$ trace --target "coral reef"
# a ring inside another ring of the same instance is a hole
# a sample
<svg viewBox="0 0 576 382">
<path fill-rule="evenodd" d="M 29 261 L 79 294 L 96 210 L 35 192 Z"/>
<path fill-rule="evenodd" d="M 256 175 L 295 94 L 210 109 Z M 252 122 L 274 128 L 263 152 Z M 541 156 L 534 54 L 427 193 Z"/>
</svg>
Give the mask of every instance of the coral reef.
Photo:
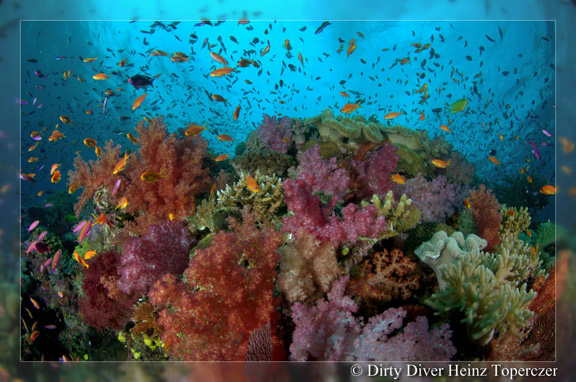
<svg viewBox="0 0 576 382">
<path fill-rule="evenodd" d="M 243 173 L 253 174 L 258 170 L 263 175 L 285 177 L 288 169 L 295 164 L 294 157 L 275 151 L 267 150 L 265 151 L 247 151 L 235 158 L 231 163 L 239 177 Z"/>
<path fill-rule="evenodd" d="M 394 199 L 393 191 L 389 190 L 383 199 L 374 193 L 370 202 L 375 206 L 378 211 L 378 215 L 384 216 L 388 224 L 386 230 L 379 235 L 377 239 L 387 239 L 407 231 L 415 226 L 420 220 L 420 212 L 412 203 L 412 201 L 404 193 L 396 203 Z M 365 207 L 370 204 L 366 201 L 362 201 L 360 206 Z"/>
<path fill-rule="evenodd" d="M 341 274 L 336 257 L 336 249 L 331 243 L 318 241 L 312 234 L 299 231 L 294 240 L 277 250 L 281 256 L 280 263 L 280 271 L 277 282 L 277 287 L 285 296 L 287 300 L 291 303 L 317 299 L 320 295 L 329 291 L 331 283 Z"/>
<path fill-rule="evenodd" d="M 471 212 L 478 229 L 478 235 L 487 241 L 488 243 L 486 250 L 489 251 L 500 242 L 499 231 L 502 220 L 502 216 L 499 211 L 500 209 L 500 205 L 491 190 L 486 188 L 485 185 L 480 185 L 479 190 L 471 190 L 469 199 L 471 206 Z"/>
<path fill-rule="evenodd" d="M 184 280 L 180 281 L 173 275 L 164 276 L 149 292 L 149 301 L 159 309 L 159 323 L 164 329 L 162 339 L 172 360 L 245 360 L 250 334 L 270 322 L 274 348 L 273 359 L 283 359 L 281 343 L 276 333 L 277 316 L 273 294 L 278 256 L 276 251 L 283 241 L 283 234 L 266 226 L 259 230 L 256 226 L 255 217 L 245 208 L 242 223 L 229 219 L 230 232 L 220 231 L 216 233 L 210 247 L 198 250 L 184 273 Z"/>
<path fill-rule="evenodd" d="M 448 158 L 451 164 L 446 169 L 446 176 L 449 182 L 458 186 L 462 185 L 467 186 L 472 183 L 473 177 L 476 173 L 476 166 L 472 163 L 468 162 L 464 155 L 458 151 L 452 151 L 450 154 L 449 158 Z"/>
<path fill-rule="evenodd" d="M 446 224 L 442 223 L 423 223 L 418 225 L 414 228 L 408 231 L 407 230 L 408 237 L 405 242 L 403 249 L 405 254 L 409 255 L 414 256 L 414 251 L 423 243 L 429 241 L 436 232 L 443 231 L 450 235 L 456 232 L 454 228 Z"/>
<path fill-rule="evenodd" d="M 526 207 L 517 208 L 513 207 L 508 209 L 505 205 L 501 205 L 500 212 L 501 216 L 503 217 L 499 232 L 500 236 L 509 235 L 518 236 L 522 232 L 528 229 L 531 222 L 531 218 Z"/>
<path fill-rule="evenodd" d="M 415 177 L 419 174 L 422 174 L 426 176 L 430 176 L 434 173 L 433 167 L 427 165 L 425 156 L 417 151 L 415 151 L 400 143 L 393 143 L 393 145 L 397 147 L 397 153 L 399 157 L 397 168 L 397 172 L 402 172 L 411 177 Z"/>
<path fill-rule="evenodd" d="M 457 222 L 457 229 L 461 232 L 466 235 L 472 234 L 476 234 L 478 232 L 478 228 L 474 220 L 471 210 L 465 207 L 459 215 Z"/>
<path fill-rule="evenodd" d="M 179 275 L 186 269 L 189 259 L 189 252 L 196 243 L 196 239 L 180 221 L 166 221 L 161 224 L 156 224 L 148 226 L 147 234 L 142 237 L 133 239 L 124 246 L 120 264 L 121 279 L 118 286 L 123 292 L 128 294 L 132 293 L 139 295 L 147 292 L 148 288 L 164 275 L 169 273 Z"/>
<path fill-rule="evenodd" d="M 382 135 L 380 125 L 372 122 L 367 122 L 365 118 L 361 116 L 347 117 L 340 116 L 336 117 L 331 109 L 325 109 L 320 115 L 305 119 L 303 122 L 304 125 L 314 125 L 319 132 L 322 141 L 343 142 L 345 141 L 359 145 L 367 141 L 375 143 L 381 142 L 383 138 Z"/>
<path fill-rule="evenodd" d="M 487 241 L 473 234 L 471 234 L 465 237 L 461 232 L 455 232 L 449 236 L 443 231 L 438 231 L 433 235 L 431 239 L 418 247 L 415 252 L 419 259 L 431 267 L 437 276 L 439 288 L 442 290 L 446 287 L 446 281 L 443 279 L 442 266 L 451 263 L 464 256 L 471 253 L 479 253 L 481 249 L 486 248 Z"/>
<path fill-rule="evenodd" d="M 402 145 L 406 148 L 411 150 L 417 153 L 424 158 L 430 158 L 430 147 L 426 141 L 426 137 L 421 132 L 399 125 L 389 127 L 385 127 L 381 130 L 385 141 L 386 141 L 394 145 Z"/>
</svg>

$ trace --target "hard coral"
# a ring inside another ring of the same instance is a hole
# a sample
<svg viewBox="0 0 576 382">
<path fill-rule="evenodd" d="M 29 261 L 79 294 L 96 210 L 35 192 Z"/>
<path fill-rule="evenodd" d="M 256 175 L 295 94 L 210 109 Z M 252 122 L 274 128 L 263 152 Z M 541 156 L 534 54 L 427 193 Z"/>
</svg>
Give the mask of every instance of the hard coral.
<svg viewBox="0 0 576 382">
<path fill-rule="evenodd" d="M 500 242 L 499 231 L 502 220 L 502 216 L 499 211 L 500 209 L 500 204 L 490 189 L 487 189 L 485 185 L 480 185 L 479 190 L 471 190 L 469 199 L 471 206 L 471 211 L 475 222 L 478 227 L 478 235 L 489 242 L 486 250 L 489 251 Z"/>
<path fill-rule="evenodd" d="M 119 286 L 124 293 L 134 293 L 138 295 L 146 293 L 149 288 L 166 273 L 180 274 L 186 269 L 189 259 L 189 252 L 196 242 L 188 228 L 178 221 L 167 221 L 163 223 L 148 226 L 147 234 L 140 238 L 134 238 L 124 246 L 124 252 L 120 261 L 121 265 L 120 272 L 122 277 Z"/>
<path fill-rule="evenodd" d="M 282 347 L 276 331 L 277 316 L 275 312 L 274 287 L 278 257 L 276 251 L 283 240 L 283 234 L 266 226 L 261 230 L 257 229 L 254 216 L 245 208 L 242 224 L 231 219 L 229 223 L 232 230 L 228 232 L 220 231 L 216 233 L 209 248 L 198 250 L 184 274 L 184 281 L 179 281 L 173 275 L 166 276 L 153 287 L 149 294 L 150 302 L 159 308 L 159 322 L 164 328 L 162 339 L 173 359 L 184 360 L 245 360 L 250 334 L 270 322 L 274 348 L 273 359 L 282 359 Z"/>
</svg>

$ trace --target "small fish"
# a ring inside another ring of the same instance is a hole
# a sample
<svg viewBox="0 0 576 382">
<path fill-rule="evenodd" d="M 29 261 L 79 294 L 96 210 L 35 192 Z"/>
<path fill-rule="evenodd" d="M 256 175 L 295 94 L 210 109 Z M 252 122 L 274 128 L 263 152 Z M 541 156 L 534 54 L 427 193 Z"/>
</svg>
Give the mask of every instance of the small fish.
<svg viewBox="0 0 576 382">
<path fill-rule="evenodd" d="M 61 174 L 59 170 L 56 170 L 53 174 L 51 178 L 51 182 L 54 183 L 58 183 L 61 179 Z"/>
<path fill-rule="evenodd" d="M 543 129 L 542 131 L 546 136 L 551 137 L 552 137 L 552 134 L 547 131 L 548 130 Z"/>
<path fill-rule="evenodd" d="M 125 153 L 125 155 L 115 166 L 113 172 L 113 174 L 117 174 L 119 172 L 123 171 L 127 163 L 127 161 L 131 154 L 129 154 Z"/>
<path fill-rule="evenodd" d="M 84 259 L 87 260 L 88 260 L 93 257 L 97 255 L 98 254 L 94 251 L 92 250 L 85 252 Z"/>
<path fill-rule="evenodd" d="M 223 161 L 229 158 L 230 155 L 226 155 L 222 154 L 224 155 L 220 155 L 215 158 L 215 160 L 216 162 Z"/>
<path fill-rule="evenodd" d="M 420 117 L 419 120 L 422 121 L 425 119 L 425 115 L 424 112 L 422 112 Z"/>
<path fill-rule="evenodd" d="M 528 183 L 532 183 L 534 181 L 532 179 L 528 174 L 527 179 Z"/>
<path fill-rule="evenodd" d="M 78 244 L 82 244 L 83 239 L 87 237 L 91 231 L 92 225 L 92 221 L 90 220 L 86 221 L 85 221 L 81 228 L 80 233 L 78 240 Z"/>
<path fill-rule="evenodd" d="M 385 114 L 384 119 L 390 120 L 388 119 L 393 119 L 403 114 L 404 113 L 398 112 L 390 112 L 390 113 Z"/>
<path fill-rule="evenodd" d="M 347 50 L 347 55 L 346 59 L 355 51 L 356 47 L 357 47 L 355 43 L 351 43 L 353 44 L 350 44 Z"/>
<path fill-rule="evenodd" d="M 83 59 L 83 62 L 88 63 L 90 63 L 95 61 L 99 58 L 95 57 L 93 58 L 89 58 Z"/>
<path fill-rule="evenodd" d="M 70 195 L 71 194 L 76 191 L 79 187 L 79 185 L 77 184 L 73 184 L 69 187 L 68 191 Z"/>
<path fill-rule="evenodd" d="M 127 207 L 128 201 L 126 197 L 124 195 L 120 200 L 117 206 L 116 205 L 116 209 L 125 209 Z"/>
<path fill-rule="evenodd" d="M 488 159 L 493 163 L 497 165 L 498 165 L 502 164 L 498 161 L 498 159 L 493 156 L 489 156 Z"/>
<path fill-rule="evenodd" d="M 213 52 L 210 52 L 210 56 L 216 61 L 222 64 L 223 65 L 227 65 L 228 63 L 225 58 L 224 58 L 218 54 Z"/>
<path fill-rule="evenodd" d="M 52 265 L 52 270 L 56 270 L 55 269 L 60 259 L 62 252 L 62 251 L 60 248 L 56 253 L 53 258 Z"/>
<path fill-rule="evenodd" d="M 469 209 L 470 207 L 471 209 L 471 204 L 469 200 L 470 199 L 466 199 L 465 198 L 464 203 L 465 208 Z"/>
<path fill-rule="evenodd" d="M 241 108 L 241 107 L 242 106 L 238 105 L 234 112 L 233 117 L 234 121 L 236 121 L 238 119 Z"/>
<path fill-rule="evenodd" d="M 140 107 L 145 98 L 146 98 L 147 94 L 148 93 L 144 93 L 144 94 L 138 97 L 134 102 L 132 106 L 132 110 L 134 110 Z"/>
<path fill-rule="evenodd" d="M 109 79 L 109 77 L 104 73 L 98 73 L 93 76 L 93 79 L 98 80 L 102 80 Z"/>
<path fill-rule="evenodd" d="M 452 113 L 456 113 L 462 111 L 466 108 L 468 101 L 465 99 L 460 99 L 452 104 L 450 109 Z"/>
<path fill-rule="evenodd" d="M 216 183 L 214 183 L 211 188 L 210 191 L 210 195 L 213 195 L 215 193 L 216 189 Z"/>
<path fill-rule="evenodd" d="M 317 28 L 316 32 L 315 30 L 315 34 L 319 34 L 320 33 L 329 25 L 331 25 L 331 23 L 327 21 L 324 22 L 323 22 L 319 28 Z"/>
<path fill-rule="evenodd" d="M 402 175 L 398 174 L 394 174 L 391 176 L 391 180 L 396 183 L 403 184 L 405 184 L 406 180 Z"/>
<path fill-rule="evenodd" d="M 39 335 L 40 334 L 39 331 L 35 331 L 31 333 L 30 337 L 30 341 L 33 342 Z"/>
<path fill-rule="evenodd" d="M 218 139 L 224 142 L 228 142 L 233 141 L 233 138 L 226 134 L 221 134 L 217 136 L 217 140 Z"/>
<path fill-rule="evenodd" d="M 138 139 L 132 134 L 131 133 L 127 133 L 127 137 L 133 144 L 138 145 L 139 143 Z"/>
<path fill-rule="evenodd" d="M 162 178 L 166 176 L 162 174 L 164 170 L 163 168 L 159 173 L 151 170 L 148 170 L 141 174 L 141 175 L 140 179 L 148 183 L 150 183 L 158 181 Z"/>
<path fill-rule="evenodd" d="M 342 91 L 339 93 L 339 94 L 344 97 L 348 98 L 349 96 L 346 92 Z"/>
<path fill-rule="evenodd" d="M 547 195 L 553 195 L 556 193 L 556 189 L 554 186 L 550 185 L 545 185 L 547 186 L 543 186 L 540 190 L 540 193 Z"/>
<path fill-rule="evenodd" d="M 499 138 L 502 142 L 503 140 L 503 135 L 501 134 L 499 134 Z"/>
<path fill-rule="evenodd" d="M 204 130 L 208 130 L 206 127 L 207 123 L 203 126 L 195 125 L 189 126 L 185 132 L 186 137 L 187 136 L 195 136 L 199 134 Z"/>
<path fill-rule="evenodd" d="M 39 220 L 34 221 L 32 224 L 31 224 L 27 230 L 29 232 L 30 232 L 40 224 Z"/>
<path fill-rule="evenodd" d="M 83 142 L 86 146 L 93 148 L 97 146 L 97 141 L 95 139 L 91 138 L 87 137 L 89 138 L 85 138 Z"/>
<path fill-rule="evenodd" d="M 344 106 L 341 110 L 342 113 L 346 113 L 348 114 L 360 107 L 362 107 L 363 106 L 359 106 L 361 101 L 357 101 L 359 102 L 357 104 L 349 103 L 345 105 Z"/>
<path fill-rule="evenodd" d="M 169 54 L 161 50 L 157 49 L 148 54 L 151 56 L 163 56 L 168 57 L 169 55 Z"/>
<path fill-rule="evenodd" d="M 121 183 L 121 179 L 118 179 L 115 184 L 112 191 L 111 196 L 114 196 L 116 193 Z"/>
<path fill-rule="evenodd" d="M 228 103 L 227 99 L 223 98 L 222 96 L 217 94 L 213 94 L 211 98 L 216 101 L 218 102 L 222 102 L 226 104 Z"/>
<path fill-rule="evenodd" d="M 30 296 L 30 300 L 32 304 L 35 307 L 33 308 L 39 309 L 41 308 L 39 304 L 31 297 Z"/>
<path fill-rule="evenodd" d="M 540 159 L 541 158 L 539 150 L 536 144 L 531 140 L 530 139 L 530 144 L 532 147 L 532 151 L 536 158 L 536 159 Z"/>
<path fill-rule="evenodd" d="M 36 183 L 36 181 L 30 175 L 26 174 L 20 174 L 20 177 L 21 179 L 31 183 Z"/>
<path fill-rule="evenodd" d="M 54 141 L 59 140 L 65 137 L 66 136 L 57 130 L 54 130 L 50 137 L 49 136 L 49 141 Z"/>
<path fill-rule="evenodd" d="M 442 125 L 441 124 L 440 129 L 448 133 L 451 133 L 451 131 L 447 125 Z"/>
<path fill-rule="evenodd" d="M 91 110 L 87 110 L 84 112 L 88 115 L 92 115 L 93 113 L 93 111 Z"/>
<path fill-rule="evenodd" d="M 118 66 L 123 67 L 125 66 L 127 61 L 125 60 L 127 59 L 122 59 L 118 64 Z"/>
<path fill-rule="evenodd" d="M 213 77 L 221 77 L 229 74 L 235 71 L 235 68 L 225 67 L 214 70 L 210 74 L 210 76 Z"/>
<path fill-rule="evenodd" d="M 56 163 L 51 166 L 50 175 L 54 175 L 53 174 L 56 170 L 57 169 L 62 165 L 60 164 Z"/>
<path fill-rule="evenodd" d="M 52 203 L 47 203 L 42 206 L 46 208 L 52 207 L 55 205 Z"/>
<path fill-rule="evenodd" d="M 62 122 L 66 124 L 70 124 L 71 123 L 71 119 L 67 116 L 63 115 L 58 118 L 62 121 Z"/>
<path fill-rule="evenodd" d="M 73 254 L 74 255 L 74 259 L 79 263 L 87 268 L 89 268 L 89 266 L 79 255 L 75 250 Z"/>
<path fill-rule="evenodd" d="M 440 168 L 445 168 L 449 166 L 450 166 L 451 162 L 451 160 L 450 160 L 447 162 L 444 161 L 439 159 L 435 159 L 431 161 L 434 166 Z"/>
<path fill-rule="evenodd" d="M 270 45 L 267 45 L 260 54 L 261 57 L 268 53 L 270 49 Z"/>
<path fill-rule="evenodd" d="M 248 189 L 249 190 L 253 192 L 260 192 L 260 188 L 259 188 L 258 184 L 255 179 L 249 176 L 247 176 L 246 179 L 246 185 Z"/>
<path fill-rule="evenodd" d="M 509 209 L 506 211 L 506 215 L 511 217 L 516 215 L 515 211 L 511 209 Z"/>
</svg>

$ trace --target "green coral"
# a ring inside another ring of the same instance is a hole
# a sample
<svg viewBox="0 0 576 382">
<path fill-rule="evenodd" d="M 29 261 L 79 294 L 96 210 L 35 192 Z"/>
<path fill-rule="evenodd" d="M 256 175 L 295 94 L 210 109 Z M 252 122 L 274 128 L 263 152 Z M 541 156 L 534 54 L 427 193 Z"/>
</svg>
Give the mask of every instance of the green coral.
<svg viewBox="0 0 576 382">
<path fill-rule="evenodd" d="M 388 142 L 396 145 L 401 144 L 407 148 L 418 153 L 425 158 L 430 157 L 430 147 L 424 138 L 421 132 L 400 125 L 396 125 L 391 127 L 383 127 L 382 130 L 383 138 Z"/>
<path fill-rule="evenodd" d="M 320 154 L 323 159 L 327 160 L 333 157 L 342 153 L 340 146 L 336 142 L 328 141 L 309 140 L 301 147 L 301 152 L 304 152 L 310 149 L 316 145 L 320 146 Z"/>
<path fill-rule="evenodd" d="M 414 250 L 418 248 L 423 242 L 429 241 L 434 234 L 439 231 L 443 231 L 450 235 L 455 232 L 455 229 L 448 225 L 444 223 L 423 223 L 408 231 L 407 230 L 408 237 L 404 244 L 403 250 L 406 255 L 414 256 Z"/>
<path fill-rule="evenodd" d="M 507 235 L 511 235 L 516 236 L 530 227 L 531 218 L 528 212 L 528 208 L 524 207 L 516 208 L 517 207 L 508 208 L 504 205 L 501 205 L 500 213 L 503 217 L 499 232 L 501 236 Z"/>
<path fill-rule="evenodd" d="M 419 222 L 421 213 L 416 207 L 412 205 L 412 200 L 410 199 L 403 193 L 398 202 L 395 202 L 393 192 L 390 190 L 383 199 L 379 196 L 375 194 L 372 196 L 371 203 L 377 208 L 379 217 L 381 215 L 385 216 L 387 224 L 387 230 L 379 235 L 378 240 L 387 239 L 407 231 L 415 226 Z M 361 205 L 364 207 L 370 203 L 362 201 Z"/>
<path fill-rule="evenodd" d="M 271 176 L 276 175 L 281 177 L 286 175 L 287 170 L 296 163 L 292 156 L 274 151 L 268 150 L 265 151 L 259 150 L 257 151 L 248 151 L 237 157 L 231 162 L 238 174 L 244 172 L 251 174 L 259 170 L 261 174 Z"/>
<path fill-rule="evenodd" d="M 397 168 L 397 170 L 405 173 L 412 177 L 416 177 L 420 173 L 430 176 L 433 172 L 433 167 L 428 166 L 426 163 L 425 157 L 420 153 L 407 147 L 407 146 L 401 143 L 393 143 L 398 149 L 397 153 L 399 157 Z"/>
<path fill-rule="evenodd" d="M 472 341 L 481 346 L 488 344 L 493 338 L 497 329 L 501 338 L 509 331 L 513 334 L 519 336 L 522 328 L 526 326 L 533 314 L 526 306 L 536 295 L 535 291 L 526 291 L 526 284 L 517 287 L 515 282 L 508 281 L 513 277 L 516 262 L 512 257 L 501 254 L 493 255 L 483 252 L 472 252 L 465 255 L 441 268 L 442 278 L 446 283 L 446 287 L 433 295 L 425 303 L 441 313 L 458 310 L 464 314 L 462 322 L 466 324 L 468 335 Z"/>
<path fill-rule="evenodd" d="M 476 234 L 478 232 L 478 228 L 475 222 L 472 214 L 470 208 L 465 208 L 460 214 L 457 222 L 459 231 L 466 235 L 472 234 Z"/>
<path fill-rule="evenodd" d="M 365 118 L 361 116 L 347 117 L 349 116 L 341 116 L 335 117 L 334 112 L 329 109 L 325 109 L 320 115 L 305 119 L 303 123 L 307 126 L 314 125 L 318 131 L 322 140 L 326 142 L 342 142 L 346 141 L 358 144 L 358 145 L 367 142 L 380 143 L 383 138 L 381 131 L 381 125 L 373 122 L 367 122 Z"/>
<path fill-rule="evenodd" d="M 437 277 L 440 290 L 446 289 L 447 284 L 443 277 L 442 270 L 442 265 L 449 264 L 466 255 L 472 253 L 478 253 L 488 245 L 487 241 L 471 233 L 465 237 L 462 232 L 455 232 L 449 236 L 443 231 L 438 231 L 433 235 L 431 239 L 418 247 L 414 252 L 420 260 L 430 266 L 434 271 Z"/>
<path fill-rule="evenodd" d="M 546 273 L 542 266 L 541 253 L 537 250 L 532 256 L 532 251 L 529 244 L 527 244 L 516 236 L 511 234 L 501 235 L 501 243 L 494 248 L 494 257 L 502 256 L 507 259 L 512 265 L 506 280 L 519 285 L 523 283 L 527 283 L 529 279 L 533 279 Z"/>
</svg>

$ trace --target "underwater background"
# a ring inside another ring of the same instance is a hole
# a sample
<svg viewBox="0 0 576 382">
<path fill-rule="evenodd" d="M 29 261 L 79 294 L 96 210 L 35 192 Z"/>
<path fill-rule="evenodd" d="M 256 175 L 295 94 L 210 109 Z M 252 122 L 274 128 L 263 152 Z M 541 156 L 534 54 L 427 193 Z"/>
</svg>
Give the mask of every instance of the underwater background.
<svg viewBox="0 0 576 382">
<path fill-rule="evenodd" d="M 555 157 L 555 82 L 554 31 L 552 22 L 265 22 L 204 20 L 199 22 L 24 22 L 22 32 L 22 302 L 22 359 L 27 360 L 391 360 L 552 360 L 554 356 Z"/>
<path fill-rule="evenodd" d="M 167 368 L 165 363 L 98 364 L 94 363 L 54 364 L 20 364 L 20 323 L 18 315 L 19 287 L 16 282 L 18 275 L 16 263 L 20 234 L 15 235 L 17 227 L 15 218 L 18 214 L 19 186 L 13 178 L 19 172 L 20 150 L 18 125 L 21 117 L 21 108 L 19 90 L 21 84 L 19 70 L 25 66 L 18 55 L 11 54 L 20 48 L 19 19 L 135 19 L 145 17 L 153 21 L 160 16 L 166 20 L 177 20 L 184 11 L 213 20 L 246 17 L 254 24 L 257 19 L 278 17 L 296 19 L 316 19 L 319 26 L 324 20 L 375 18 L 373 16 L 400 19 L 423 18 L 482 19 L 555 19 L 554 27 L 557 31 L 557 54 L 558 96 L 557 100 L 558 136 L 574 141 L 573 130 L 567 129 L 574 121 L 570 106 L 574 95 L 567 89 L 573 79 L 571 62 L 574 54 L 566 42 L 571 32 L 571 19 L 575 9 L 569 1 L 515 3 L 497 3 L 493 1 L 466 2 L 448 1 L 433 3 L 415 1 L 398 4 L 364 2 L 353 7 L 339 2 L 327 8 L 323 2 L 312 5 L 299 2 L 284 3 L 271 7 L 252 2 L 243 11 L 227 2 L 175 6 L 157 3 L 119 4 L 83 2 L 74 4 L 56 1 L 41 6 L 24 1 L 0 2 L 0 40 L 7 45 L 0 54 L 0 66 L 5 74 L 1 81 L 5 91 L 0 94 L 5 122 L 0 131 L 0 176 L 2 187 L 0 195 L 0 210 L 5 217 L 0 224 L 1 263 L 0 272 L 4 294 L 0 302 L 1 334 L 5 340 L 0 348 L 0 375 L 7 378 L 11 375 L 23 380 L 35 380 L 46 377 L 86 380 L 92 378 L 123 378 L 149 380 L 194 380 L 204 376 L 219 380 L 241 378 L 257 379 L 266 375 L 282 376 L 286 379 L 327 378 L 348 379 L 350 364 L 343 363 L 269 364 L 264 363 L 228 364 L 225 369 L 217 363 L 174 364 Z M 570 212 L 574 202 L 571 192 L 571 176 L 564 168 L 573 168 L 574 155 L 569 146 L 558 140 L 558 192 L 556 196 L 559 204 L 557 219 L 569 231 L 558 230 L 557 249 L 566 256 L 565 246 L 571 247 L 570 228 L 573 223 Z M 562 380 L 569 380 L 570 370 L 565 359 L 572 352 L 570 324 L 573 320 L 573 288 L 565 282 L 574 268 L 559 266 L 558 285 L 568 285 L 558 300 L 557 319 L 560 326 L 557 355 Z M 66 181 L 66 170 L 62 170 L 62 181 Z M 513 365 L 531 365 L 528 361 Z M 26 180 L 20 181 L 26 188 Z"/>
</svg>

